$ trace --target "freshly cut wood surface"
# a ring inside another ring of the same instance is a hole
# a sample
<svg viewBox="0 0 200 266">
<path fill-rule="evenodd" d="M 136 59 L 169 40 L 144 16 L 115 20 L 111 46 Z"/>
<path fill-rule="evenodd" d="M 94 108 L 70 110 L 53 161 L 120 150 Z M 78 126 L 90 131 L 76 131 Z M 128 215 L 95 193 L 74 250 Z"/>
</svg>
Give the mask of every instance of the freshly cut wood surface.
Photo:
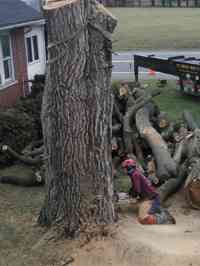
<svg viewBox="0 0 200 266">
<path fill-rule="evenodd" d="M 200 180 L 198 179 L 196 180 L 192 180 L 189 184 L 185 189 L 186 199 L 189 204 L 192 208 L 200 210 Z"/>
<path fill-rule="evenodd" d="M 176 176 L 176 164 L 172 157 L 171 156 L 166 144 L 159 133 L 153 127 L 150 121 L 150 115 L 149 110 L 147 106 L 145 106 L 137 112 L 136 117 L 136 125 L 138 130 L 140 134 L 147 142 L 151 149 L 155 159 L 156 163 L 156 171 L 158 178 L 162 181 L 164 181 L 168 179 Z"/>
<path fill-rule="evenodd" d="M 45 3 L 45 5 L 43 7 L 44 10 L 56 9 L 64 6 L 69 5 L 73 3 L 78 2 L 78 0 L 46 0 Z"/>
</svg>

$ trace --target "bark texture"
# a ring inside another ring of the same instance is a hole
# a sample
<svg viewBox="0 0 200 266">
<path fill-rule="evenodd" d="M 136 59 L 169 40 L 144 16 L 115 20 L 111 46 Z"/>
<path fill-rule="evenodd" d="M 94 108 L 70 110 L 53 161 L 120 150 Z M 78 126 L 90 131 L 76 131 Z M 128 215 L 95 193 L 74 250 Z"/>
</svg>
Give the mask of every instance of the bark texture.
<svg viewBox="0 0 200 266">
<path fill-rule="evenodd" d="M 184 175 L 180 175 L 179 177 L 175 178 L 171 178 L 164 183 L 164 184 L 159 187 L 158 192 L 159 193 L 161 202 L 163 202 L 167 200 L 172 194 L 178 191 L 178 190 L 184 182 L 186 178 Z"/>
<path fill-rule="evenodd" d="M 21 155 L 19 154 L 10 147 L 7 145 L 3 145 L 2 147 L 2 151 L 5 152 L 9 153 L 11 156 L 27 165 L 41 165 L 42 163 L 42 152 L 44 152 L 40 150 L 39 152 L 38 149 L 36 154 L 36 150 L 34 153 L 26 155 Z M 33 155 L 38 155 L 38 156 L 34 158 L 30 156 L 35 156 Z"/>
<path fill-rule="evenodd" d="M 189 163 L 189 174 L 187 177 L 185 184 L 185 191 L 186 199 L 188 203 L 192 208 L 200 210 L 200 161 L 199 157 L 195 157 L 197 158 L 192 158 Z"/>
<path fill-rule="evenodd" d="M 148 106 L 145 106 L 145 107 L 139 110 L 136 115 L 136 125 L 138 130 L 140 134 L 147 142 L 151 148 L 156 162 L 156 167 L 157 171 L 156 171 L 158 178 L 162 181 L 164 181 L 176 175 L 176 166 L 175 162 L 171 156 L 169 152 L 166 144 L 159 133 L 154 129 L 150 121 L 150 112 Z"/>
<path fill-rule="evenodd" d="M 125 146 L 125 150 L 127 154 L 132 154 L 132 153 L 134 149 L 138 158 L 143 161 L 143 157 L 142 152 L 140 148 L 137 143 L 135 136 L 137 134 L 137 130 L 135 126 L 135 118 L 137 111 L 143 107 L 145 105 L 152 100 L 152 98 L 160 94 L 160 91 L 156 90 L 152 92 L 152 94 L 143 93 L 143 90 L 136 100 L 134 100 L 133 96 L 130 95 L 127 102 L 128 102 L 125 114 L 123 118 L 123 134 Z"/>
<path fill-rule="evenodd" d="M 191 113 L 192 112 L 190 112 L 186 110 L 184 110 L 183 114 L 183 118 L 185 122 L 186 123 L 189 130 L 194 131 L 194 130 L 199 128 L 199 125 L 198 124 L 193 117 Z"/>
<path fill-rule="evenodd" d="M 47 20 L 49 44 L 49 60 L 47 68 L 47 80 L 43 100 L 42 118 L 46 164 L 46 172 L 47 188 L 45 204 L 40 214 L 39 220 L 40 224 L 51 224 L 57 221 L 63 221 L 66 233 L 73 236 L 80 226 L 80 222 L 84 215 L 89 219 L 88 209 L 92 209 L 90 214 L 94 216 L 95 222 L 108 224 L 113 222 L 115 217 L 112 200 L 113 194 L 111 154 L 111 124 L 112 115 L 111 74 L 112 57 L 111 53 L 112 45 L 110 36 L 116 25 L 116 19 L 105 9 L 94 1 L 79 0 L 75 1 L 64 1 L 64 5 L 58 6 L 51 3 L 45 7 L 45 13 Z"/>
</svg>

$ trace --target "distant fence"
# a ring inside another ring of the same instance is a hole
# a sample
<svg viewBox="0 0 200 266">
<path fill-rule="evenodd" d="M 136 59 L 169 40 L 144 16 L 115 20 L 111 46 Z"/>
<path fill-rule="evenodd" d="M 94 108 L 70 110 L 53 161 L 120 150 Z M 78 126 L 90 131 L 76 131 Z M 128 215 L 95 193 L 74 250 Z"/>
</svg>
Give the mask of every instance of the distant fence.
<svg viewBox="0 0 200 266">
<path fill-rule="evenodd" d="M 200 7 L 200 0 L 99 0 L 99 2 L 100 2 L 106 6 L 113 7 L 198 7 L 196 8 Z"/>
</svg>

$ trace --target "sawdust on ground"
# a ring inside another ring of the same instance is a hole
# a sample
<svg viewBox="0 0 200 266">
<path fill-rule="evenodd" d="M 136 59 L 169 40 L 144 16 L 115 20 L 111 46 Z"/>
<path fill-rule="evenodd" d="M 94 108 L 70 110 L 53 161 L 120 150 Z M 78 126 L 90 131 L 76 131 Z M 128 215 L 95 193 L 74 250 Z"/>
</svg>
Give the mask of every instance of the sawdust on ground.
<svg viewBox="0 0 200 266">
<path fill-rule="evenodd" d="M 37 216 L 43 200 L 43 189 L 38 190 L 30 188 L 25 190 L 8 186 L 5 187 L 1 186 L 0 203 L 0 266 L 64 266 L 68 265 L 73 266 L 156 266 L 200 266 L 200 224 L 199 219 L 200 215 L 199 211 L 191 210 L 186 204 L 182 193 L 179 193 L 170 200 L 171 205 L 168 210 L 176 217 L 177 225 L 165 225 L 143 226 L 138 223 L 133 208 L 129 208 L 129 211 L 124 211 L 113 235 L 104 239 L 95 239 L 85 245 L 81 246 L 79 240 L 72 241 L 62 239 L 56 240 L 44 229 L 35 226 L 35 220 Z M 69 263 L 72 257 L 74 261 Z"/>
<path fill-rule="evenodd" d="M 179 193 L 170 200 L 171 205 L 169 208 L 170 212 L 175 216 L 177 223 L 176 225 L 159 225 L 147 226 L 138 224 L 135 213 L 125 215 L 119 224 L 117 232 L 114 238 L 90 244 L 90 247 L 86 247 L 79 252 L 77 258 L 75 265 L 78 266 L 115 266 L 129 266 L 133 265 L 138 266 L 200 266 L 200 215 L 199 211 L 190 210 L 186 204 L 182 193 Z"/>
</svg>

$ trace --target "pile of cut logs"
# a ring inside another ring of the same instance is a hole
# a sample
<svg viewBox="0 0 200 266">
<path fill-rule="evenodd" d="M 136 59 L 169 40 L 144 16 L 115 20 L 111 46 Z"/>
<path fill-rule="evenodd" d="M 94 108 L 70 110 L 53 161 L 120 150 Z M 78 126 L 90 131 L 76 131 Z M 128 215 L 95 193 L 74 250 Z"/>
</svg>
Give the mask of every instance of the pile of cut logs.
<svg viewBox="0 0 200 266">
<path fill-rule="evenodd" d="M 168 197 L 179 189 L 184 184 L 185 190 L 186 197 L 191 206 L 195 208 L 200 208 L 200 130 L 198 125 L 189 111 L 184 110 L 182 120 L 178 122 L 170 121 L 167 114 L 160 111 L 153 98 L 160 94 L 159 89 L 149 92 L 143 88 L 138 84 L 130 83 L 122 83 L 121 86 L 115 88 L 114 98 L 113 119 L 113 125 L 112 150 L 114 174 L 117 175 L 122 160 L 127 157 L 136 159 L 140 168 L 158 188 L 162 202 L 164 202 Z"/>
<path fill-rule="evenodd" d="M 150 91 L 141 87 L 140 84 L 130 83 L 125 82 L 113 88 L 113 94 L 114 102 L 113 107 L 112 130 L 112 152 L 114 175 L 117 178 L 123 159 L 128 157 L 136 159 L 138 166 L 157 188 L 160 194 L 162 203 L 172 194 L 178 190 L 183 185 L 186 198 L 191 207 L 200 209 L 200 131 L 198 123 L 195 121 L 189 111 L 184 111 L 182 120 L 178 122 L 169 120 L 167 113 L 160 111 L 158 106 L 153 99 L 162 92 L 157 89 Z M 35 185 L 44 183 L 43 168 L 43 141 L 36 137 L 37 141 L 32 142 L 21 150 L 21 153 L 15 151 L 15 147 L 8 146 L 9 143 L 2 143 L 1 149 L 1 153 L 9 155 L 16 160 L 21 162 L 25 165 L 34 169 L 35 173 L 28 177 L 27 182 L 24 181 L 25 177 L 21 178 L 12 176 L 0 177 L 0 182 L 17 184 L 22 185 Z M 43 169 L 39 173 L 38 169 Z"/>
</svg>

